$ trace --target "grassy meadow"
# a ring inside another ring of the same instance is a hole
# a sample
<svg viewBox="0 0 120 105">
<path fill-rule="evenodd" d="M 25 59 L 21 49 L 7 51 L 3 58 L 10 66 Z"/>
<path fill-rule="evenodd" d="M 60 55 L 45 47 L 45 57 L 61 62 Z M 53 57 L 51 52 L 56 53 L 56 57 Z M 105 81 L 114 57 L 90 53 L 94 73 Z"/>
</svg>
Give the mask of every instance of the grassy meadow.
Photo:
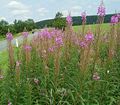
<svg viewBox="0 0 120 105">
<path fill-rule="evenodd" d="M 107 31 L 110 30 L 110 24 L 109 23 L 105 23 L 101 25 L 103 26 L 101 27 L 105 30 L 103 31 Z M 95 31 L 95 27 L 99 24 L 93 24 L 91 25 L 86 25 L 86 29 L 88 29 L 90 27 L 92 31 Z M 76 31 L 76 33 L 79 29 L 80 31 L 82 27 L 82 25 L 78 26 L 72 26 L 74 27 L 74 31 Z"/>
</svg>

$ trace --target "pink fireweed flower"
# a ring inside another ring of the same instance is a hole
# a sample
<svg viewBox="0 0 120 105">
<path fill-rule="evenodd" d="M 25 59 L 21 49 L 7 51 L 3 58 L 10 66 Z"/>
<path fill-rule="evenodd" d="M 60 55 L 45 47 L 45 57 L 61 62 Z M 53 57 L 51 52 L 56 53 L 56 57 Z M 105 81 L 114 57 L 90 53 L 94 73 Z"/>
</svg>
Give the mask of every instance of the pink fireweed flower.
<svg viewBox="0 0 120 105">
<path fill-rule="evenodd" d="M 66 18 L 67 23 L 70 25 L 72 24 L 72 16 L 71 18 L 70 13 Z"/>
<path fill-rule="evenodd" d="M 98 6 L 98 10 L 97 14 L 102 17 L 105 16 L 105 11 L 106 13 L 105 8 L 103 1 L 102 1 L 99 7 Z"/>
<path fill-rule="evenodd" d="M 120 21 L 119 20 L 117 15 L 113 15 L 111 18 L 111 24 L 116 24 Z"/>
<path fill-rule="evenodd" d="M 49 38 L 50 40 L 51 36 L 51 35 L 47 28 L 45 30 L 44 28 L 41 32 L 41 36 L 46 37 L 44 38 Z"/>
<path fill-rule="evenodd" d="M 16 62 L 16 66 L 19 67 L 21 63 L 22 62 L 16 61 Z"/>
<path fill-rule="evenodd" d="M 12 105 L 12 104 L 9 100 L 8 105 Z"/>
<path fill-rule="evenodd" d="M 56 40 L 56 43 L 58 46 L 63 45 L 63 41 L 61 36 L 57 36 L 59 37 L 56 37 L 55 42 Z"/>
<path fill-rule="evenodd" d="M 94 40 L 94 35 L 92 33 L 88 33 L 87 35 L 86 33 L 85 40 L 85 41 L 90 42 Z"/>
<path fill-rule="evenodd" d="M 83 40 L 82 43 L 81 41 L 79 45 L 83 48 L 87 46 L 87 45 Z"/>
<path fill-rule="evenodd" d="M 48 51 L 50 52 L 54 52 L 54 51 L 56 47 L 57 46 L 53 46 L 49 48 Z"/>
<path fill-rule="evenodd" d="M 52 47 L 47 50 L 50 52 L 54 52 L 54 48 Z"/>
<path fill-rule="evenodd" d="M 38 85 L 39 81 L 37 78 L 34 78 L 34 83 Z"/>
<path fill-rule="evenodd" d="M 120 13 L 117 14 L 118 20 L 120 23 Z"/>
<path fill-rule="evenodd" d="M 31 51 L 32 47 L 28 45 L 25 45 L 24 48 L 26 51 Z"/>
<path fill-rule="evenodd" d="M 84 22 L 86 22 L 86 12 L 82 12 L 81 15 L 83 23 Z"/>
<path fill-rule="evenodd" d="M 12 33 L 8 32 L 6 35 L 7 40 L 9 41 L 13 40 L 13 36 Z"/>
<path fill-rule="evenodd" d="M 41 31 L 40 30 L 38 33 L 38 38 L 41 38 L 42 40 L 43 36 Z"/>
<path fill-rule="evenodd" d="M 29 33 L 27 32 L 22 32 L 23 37 L 26 38 L 28 37 Z"/>
<path fill-rule="evenodd" d="M 73 43 L 76 45 L 79 45 L 80 44 L 78 39 L 73 39 Z"/>
<path fill-rule="evenodd" d="M 52 38 L 56 33 L 56 30 L 52 30 L 50 33 Z"/>
<path fill-rule="evenodd" d="M 99 80 L 100 78 L 99 74 L 96 72 L 93 74 L 93 80 Z"/>
</svg>

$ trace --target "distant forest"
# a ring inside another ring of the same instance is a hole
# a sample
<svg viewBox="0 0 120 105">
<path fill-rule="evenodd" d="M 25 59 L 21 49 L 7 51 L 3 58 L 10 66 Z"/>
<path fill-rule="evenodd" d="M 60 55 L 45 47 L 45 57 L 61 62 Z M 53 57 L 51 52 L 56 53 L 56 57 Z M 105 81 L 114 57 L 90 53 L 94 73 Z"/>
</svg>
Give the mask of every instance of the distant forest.
<svg viewBox="0 0 120 105">
<path fill-rule="evenodd" d="M 45 20 L 37 22 L 36 23 L 36 24 L 38 28 L 51 27 L 55 27 L 53 26 L 54 20 L 55 19 L 47 19 L 49 20 Z M 98 16 L 96 15 L 92 15 L 94 16 L 87 16 L 87 23 L 85 24 L 96 24 L 97 22 Z M 81 16 L 76 16 L 72 17 L 73 19 L 73 26 L 80 25 L 82 24 Z M 104 23 L 109 23 L 111 19 L 111 16 L 115 14 L 109 14 L 107 15 L 106 15 L 104 19 Z M 66 18 L 61 18 L 64 19 Z"/>
</svg>

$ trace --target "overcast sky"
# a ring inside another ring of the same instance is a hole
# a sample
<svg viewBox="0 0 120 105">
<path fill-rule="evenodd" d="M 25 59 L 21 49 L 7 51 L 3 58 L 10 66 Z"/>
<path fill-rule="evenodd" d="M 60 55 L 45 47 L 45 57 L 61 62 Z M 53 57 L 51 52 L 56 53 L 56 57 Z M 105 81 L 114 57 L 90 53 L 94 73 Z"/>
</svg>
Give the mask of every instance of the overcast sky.
<svg viewBox="0 0 120 105">
<path fill-rule="evenodd" d="M 88 15 L 95 15 L 97 13 L 97 9 L 101 1 L 102 0 L 0 0 L 0 20 L 3 19 L 4 19 L 11 23 L 16 19 L 20 19 L 24 20 L 30 18 L 34 19 L 36 21 L 43 20 L 56 17 L 55 16 L 55 13 L 58 11 L 62 12 L 64 15 L 65 17 L 68 13 L 68 11 L 71 11 L 71 15 L 74 16 L 78 16 L 82 13 L 80 12 L 86 11 Z M 120 0 L 104 0 L 105 8 L 106 6 L 106 11 L 107 13 L 111 13 L 120 12 Z"/>
</svg>

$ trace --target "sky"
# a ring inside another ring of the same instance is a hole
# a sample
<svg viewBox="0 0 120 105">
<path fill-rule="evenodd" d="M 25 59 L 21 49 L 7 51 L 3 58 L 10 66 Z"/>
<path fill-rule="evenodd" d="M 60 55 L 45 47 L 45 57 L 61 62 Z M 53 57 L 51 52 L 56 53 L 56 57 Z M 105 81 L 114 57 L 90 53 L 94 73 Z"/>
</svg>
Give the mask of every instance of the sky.
<svg viewBox="0 0 120 105">
<path fill-rule="evenodd" d="M 71 13 L 71 15 L 74 16 L 80 16 L 81 14 L 81 12 L 86 11 L 87 15 L 96 15 L 98 6 L 100 5 L 101 0 L 0 0 L 0 20 L 4 19 L 10 23 L 12 23 L 15 19 L 20 20 L 25 20 L 29 18 L 35 19 L 34 20 L 35 22 L 47 19 L 51 19 L 55 17 L 56 12 L 60 11 L 61 12 L 62 12 L 64 16 L 67 16 L 70 11 Z M 111 13 L 120 12 L 120 0 L 104 0 L 104 4 L 106 8 L 106 13 L 109 14 Z"/>
</svg>

